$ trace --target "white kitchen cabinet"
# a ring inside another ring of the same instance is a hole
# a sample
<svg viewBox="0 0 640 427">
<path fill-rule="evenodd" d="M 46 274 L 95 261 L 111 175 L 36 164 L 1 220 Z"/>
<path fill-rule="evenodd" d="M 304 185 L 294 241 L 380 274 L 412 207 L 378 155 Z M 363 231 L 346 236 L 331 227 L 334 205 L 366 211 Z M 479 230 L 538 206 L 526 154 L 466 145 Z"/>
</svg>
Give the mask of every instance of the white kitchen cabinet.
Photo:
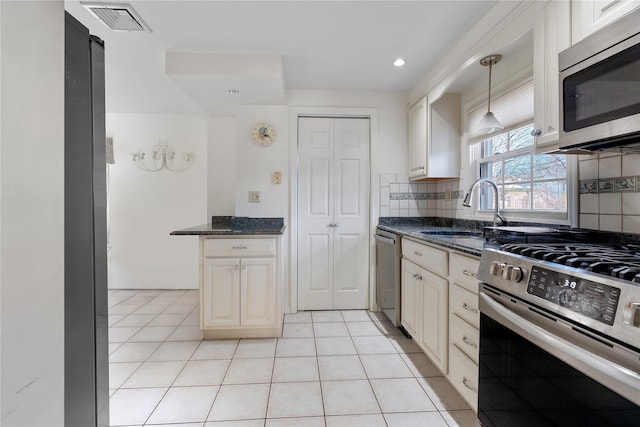
<svg viewBox="0 0 640 427">
<path fill-rule="evenodd" d="M 404 327 L 411 335 L 424 352 L 441 371 L 446 374 L 448 362 L 448 350 L 447 346 L 448 338 L 448 280 L 435 273 L 447 275 L 448 269 L 448 251 L 402 238 L 402 300 L 401 320 Z"/>
<path fill-rule="evenodd" d="M 419 297 L 420 291 L 420 267 L 405 258 L 402 259 L 401 284 L 401 297 L 402 301 L 401 322 L 406 331 L 417 340 L 419 336 L 420 315 L 422 311 L 421 305 L 422 301 Z"/>
<path fill-rule="evenodd" d="M 438 366 L 443 373 L 447 372 L 448 359 L 447 358 L 448 353 L 447 349 L 448 337 L 448 290 L 449 284 L 447 280 L 425 270 L 423 271 L 421 283 L 422 287 L 422 308 L 423 312 L 420 339 L 420 345 L 436 366 Z"/>
<path fill-rule="evenodd" d="M 475 411 L 477 411 L 478 362 L 480 339 L 479 329 L 480 313 L 479 309 L 477 272 L 480 261 L 474 257 L 466 256 L 453 252 L 450 257 L 450 277 L 448 318 L 449 322 L 449 367 L 448 378 L 451 383 Z"/>
<path fill-rule="evenodd" d="M 282 327 L 281 296 L 280 240 L 274 237 L 262 238 L 229 238 L 208 236 L 201 238 L 201 283 L 200 294 L 201 328 L 204 338 L 257 337 L 280 336 Z"/>
<path fill-rule="evenodd" d="M 572 0 L 570 5 L 571 7 L 571 26 L 572 30 L 571 37 L 571 42 L 574 44 L 596 31 L 616 20 L 640 6 L 640 0 Z M 559 1 L 556 3 L 564 3 Z"/>
<path fill-rule="evenodd" d="M 571 45 L 571 15 L 570 2 L 545 0 L 536 2 L 534 33 L 534 130 L 536 134 L 536 152 L 552 151 L 558 148 L 559 132 L 559 98 L 558 53 Z"/>
<path fill-rule="evenodd" d="M 410 107 L 409 112 L 409 176 L 411 180 L 416 180 L 432 178 L 453 178 L 459 176 L 460 164 L 461 120 L 461 101 L 460 94 L 447 93 L 430 104 L 426 96 Z"/>
</svg>

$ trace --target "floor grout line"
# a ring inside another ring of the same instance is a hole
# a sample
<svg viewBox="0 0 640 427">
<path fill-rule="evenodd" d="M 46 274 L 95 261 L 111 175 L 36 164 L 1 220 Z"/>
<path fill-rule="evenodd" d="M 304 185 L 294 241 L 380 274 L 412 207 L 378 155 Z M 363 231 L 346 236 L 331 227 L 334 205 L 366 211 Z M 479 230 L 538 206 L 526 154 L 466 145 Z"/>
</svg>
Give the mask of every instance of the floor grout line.
<svg viewBox="0 0 640 427">
<path fill-rule="evenodd" d="M 131 300 L 137 296 L 141 301 L 150 296 L 147 301 L 137 304 L 135 308 L 126 314 L 112 325 L 108 329 L 122 327 L 138 328 L 128 339 L 121 343 L 109 343 L 118 345 L 111 354 L 116 353 L 124 344 L 131 343 L 143 344 L 152 342 L 146 341 L 130 341 L 147 328 L 163 327 L 172 328 L 162 341 L 151 341 L 158 344 L 142 361 L 131 362 L 127 360 L 112 363 L 140 363 L 115 389 L 110 389 L 114 397 L 119 391 L 126 390 L 165 388 L 164 392 L 147 416 L 143 424 L 147 424 L 172 389 L 196 387 L 217 387 L 203 422 L 198 421 L 198 425 L 204 426 L 211 415 L 216 401 L 219 396 L 234 360 L 250 360 L 261 359 L 261 357 L 237 357 L 243 341 L 250 341 L 246 339 L 236 339 L 229 359 L 221 358 L 216 354 L 214 358 L 192 359 L 206 340 L 200 339 L 196 340 L 190 339 L 181 339 L 168 341 L 170 337 L 181 327 L 198 327 L 198 325 L 183 325 L 192 314 L 199 313 L 197 303 L 189 297 L 190 291 L 178 291 L 171 299 L 167 290 L 147 296 L 143 290 L 132 294 L 118 303 L 111 306 L 110 310 L 118 305 L 137 300 Z M 255 418 L 263 420 L 262 425 L 267 426 L 269 411 L 273 390 L 277 359 L 282 358 L 313 358 L 315 365 L 315 372 L 320 390 L 320 400 L 323 415 L 313 416 L 313 418 L 322 418 L 324 425 L 327 426 L 327 418 L 334 415 L 326 415 L 325 389 L 323 385 L 334 381 L 357 381 L 355 380 L 342 380 L 338 378 L 323 380 L 321 375 L 320 364 L 320 357 L 337 357 L 341 355 L 334 354 L 319 355 L 318 338 L 349 338 L 349 342 L 354 347 L 355 354 L 342 356 L 356 356 L 370 390 L 377 405 L 378 413 L 369 415 L 379 415 L 385 425 L 389 425 L 381 404 L 380 398 L 376 393 L 372 381 L 377 380 L 387 380 L 396 378 L 375 378 L 376 374 L 367 372 L 363 358 L 372 355 L 400 357 L 402 364 L 410 373 L 411 377 L 397 377 L 397 379 L 412 379 L 417 382 L 420 390 L 434 407 L 434 411 L 416 411 L 421 412 L 437 412 L 446 426 L 449 418 L 444 417 L 443 413 L 460 413 L 463 417 L 470 409 L 440 410 L 423 384 L 418 379 L 431 377 L 419 377 L 420 371 L 414 371 L 409 365 L 411 347 L 404 348 L 400 341 L 401 337 L 393 334 L 393 329 L 389 329 L 389 324 L 385 329 L 384 319 L 380 319 L 368 312 L 368 319 L 364 320 L 356 315 L 347 320 L 343 311 L 336 310 L 342 320 L 336 320 L 335 314 L 318 314 L 314 317 L 314 312 L 309 312 L 310 322 L 284 321 L 284 325 L 295 324 L 309 324 L 311 328 L 311 337 L 293 337 L 283 336 L 275 339 L 267 397 L 264 413 L 264 418 Z M 150 360 L 160 349 L 166 343 L 182 343 L 199 341 L 198 345 L 193 348 L 186 359 L 180 358 L 176 362 L 184 362 L 168 387 L 145 387 L 123 388 L 125 384 L 148 363 L 155 362 L 169 362 L 164 360 Z M 204 362 L 211 360 L 227 360 L 228 362 L 218 384 L 202 385 L 195 384 L 175 385 L 192 361 Z M 361 352 L 356 345 L 356 341 L 368 341 L 357 339 L 363 337 L 384 337 L 389 344 L 393 347 L 394 353 L 370 354 Z M 294 350 L 291 355 L 283 351 L 283 355 L 278 356 L 278 350 L 282 342 L 288 339 L 308 339 L 312 339 L 314 354 L 306 354 L 298 355 Z M 128 316 L 144 314 L 139 312 L 147 305 L 158 305 L 158 301 L 167 301 L 171 301 L 157 313 L 148 313 L 153 315 L 144 325 L 124 326 L 117 325 L 126 320 Z M 150 323 L 163 314 L 179 314 L 184 316 L 176 325 L 158 325 L 150 326 Z M 331 336 L 332 332 L 330 327 L 326 330 L 320 329 L 316 331 L 315 324 L 340 324 L 346 331 L 346 335 Z M 185 313 L 171 313 L 173 305 L 188 306 L 195 303 L 194 308 L 190 309 Z M 377 331 L 368 335 L 367 327 L 357 325 L 371 323 Z M 316 381 L 303 381 L 292 380 L 283 382 L 292 384 L 304 382 L 316 383 Z M 254 384 L 268 384 L 263 382 L 234 384 L 240 386 Z M 300 418 L 296 416 L 289 417 L 278 417 L 273 419 Z M 446 378 L 440 374 L 438 378 Z M 329 332 L 328 336 L 322 335 Z"/>
</svg>

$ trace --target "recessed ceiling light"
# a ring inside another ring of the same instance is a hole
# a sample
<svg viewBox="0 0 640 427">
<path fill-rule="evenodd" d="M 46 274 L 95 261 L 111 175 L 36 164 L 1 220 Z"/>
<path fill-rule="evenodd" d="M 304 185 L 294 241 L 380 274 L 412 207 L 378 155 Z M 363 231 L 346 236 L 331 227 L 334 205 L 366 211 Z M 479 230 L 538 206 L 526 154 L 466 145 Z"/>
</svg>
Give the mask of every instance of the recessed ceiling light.
<svg viewBox="0 0 640 427">
<path fill-rule="evenodd" d="M 229 89 L 227 94 L 234 95 L 240 94 L 240 91 L 236 89 Z"/>
<path fill-rule="evenodd" d="M 407 62 L 403 59 L 401 58 L 397 58 L 393 63 L 394 66 L 398 67 L 402 67 Z"/>
</svg>

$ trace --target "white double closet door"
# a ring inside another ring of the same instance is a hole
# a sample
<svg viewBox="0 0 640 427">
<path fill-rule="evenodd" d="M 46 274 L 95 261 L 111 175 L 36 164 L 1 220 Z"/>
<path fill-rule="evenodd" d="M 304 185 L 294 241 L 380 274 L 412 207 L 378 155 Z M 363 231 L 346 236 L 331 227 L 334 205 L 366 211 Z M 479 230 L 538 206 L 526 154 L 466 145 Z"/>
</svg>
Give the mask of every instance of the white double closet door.
<svg viewBox="0 0 640 427">
<path fill-rule="evenodd" d="M 369 145 L 370 135 L 368 118 L 337 118 L 299 117 L 298 125 L 298 310 L 364 309 L 368 307 L 369 281 Z"/>
</svg>

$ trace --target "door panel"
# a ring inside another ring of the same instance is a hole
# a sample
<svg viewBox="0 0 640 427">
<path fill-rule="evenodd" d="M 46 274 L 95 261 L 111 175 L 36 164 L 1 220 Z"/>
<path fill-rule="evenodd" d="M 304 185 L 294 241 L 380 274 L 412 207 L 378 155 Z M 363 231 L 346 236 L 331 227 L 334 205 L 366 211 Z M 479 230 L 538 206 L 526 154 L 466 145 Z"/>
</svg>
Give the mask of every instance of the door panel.
<svg viewBox="0 0 640 427">
<path fill-rule="evenodd" d="M 204 328 L 220 326 L 240 326 L 240 286 L 239 259 L 205 259 L 203 267 L 205 270 L 202 292 L 203 303 L 201 306 L 206 308 L 202 314 L 203 324 Z"/>
<path fill-rule="evenodd" d="M 257 259 L 246 258 L 241 260 L 242 264 L 241 269 L 241 313 L 243 326 L 253 325 L 258 326 L 267 326 L 275 323 L 275 306 L 276 302 L 275 275 L 275 264 L 276 262 L 274 258 Z"/>
<path fill-rule="evenodd" d="M 360 178 L 360 163 L 359 159 L 344 159 L 340 160 L 338 193 L 340 197 L 337 208 L 339 217 L 348 216 L 360 216 Z"/>
<path fill-rule="evenodd" d="M 312 159 L 308 162 L 309 172 L 309 187 L 307 191 L 308 197 L 308 214 L 311 216 L 320 216 L 326 218 L 330 218 L 330 180 L 329 182 L 330 174 L 329 170 L 330 164 L 329 159 L 317 159 Z"/>
<path fill-rule="evenodd" d="M 368 297 L 368 244 L 369 134 L 369 119 L 298 118 L 299 189 L 298 232 L 298 310 L 343 308 L 348 309 L 367 309 Z"/>
</svg>

